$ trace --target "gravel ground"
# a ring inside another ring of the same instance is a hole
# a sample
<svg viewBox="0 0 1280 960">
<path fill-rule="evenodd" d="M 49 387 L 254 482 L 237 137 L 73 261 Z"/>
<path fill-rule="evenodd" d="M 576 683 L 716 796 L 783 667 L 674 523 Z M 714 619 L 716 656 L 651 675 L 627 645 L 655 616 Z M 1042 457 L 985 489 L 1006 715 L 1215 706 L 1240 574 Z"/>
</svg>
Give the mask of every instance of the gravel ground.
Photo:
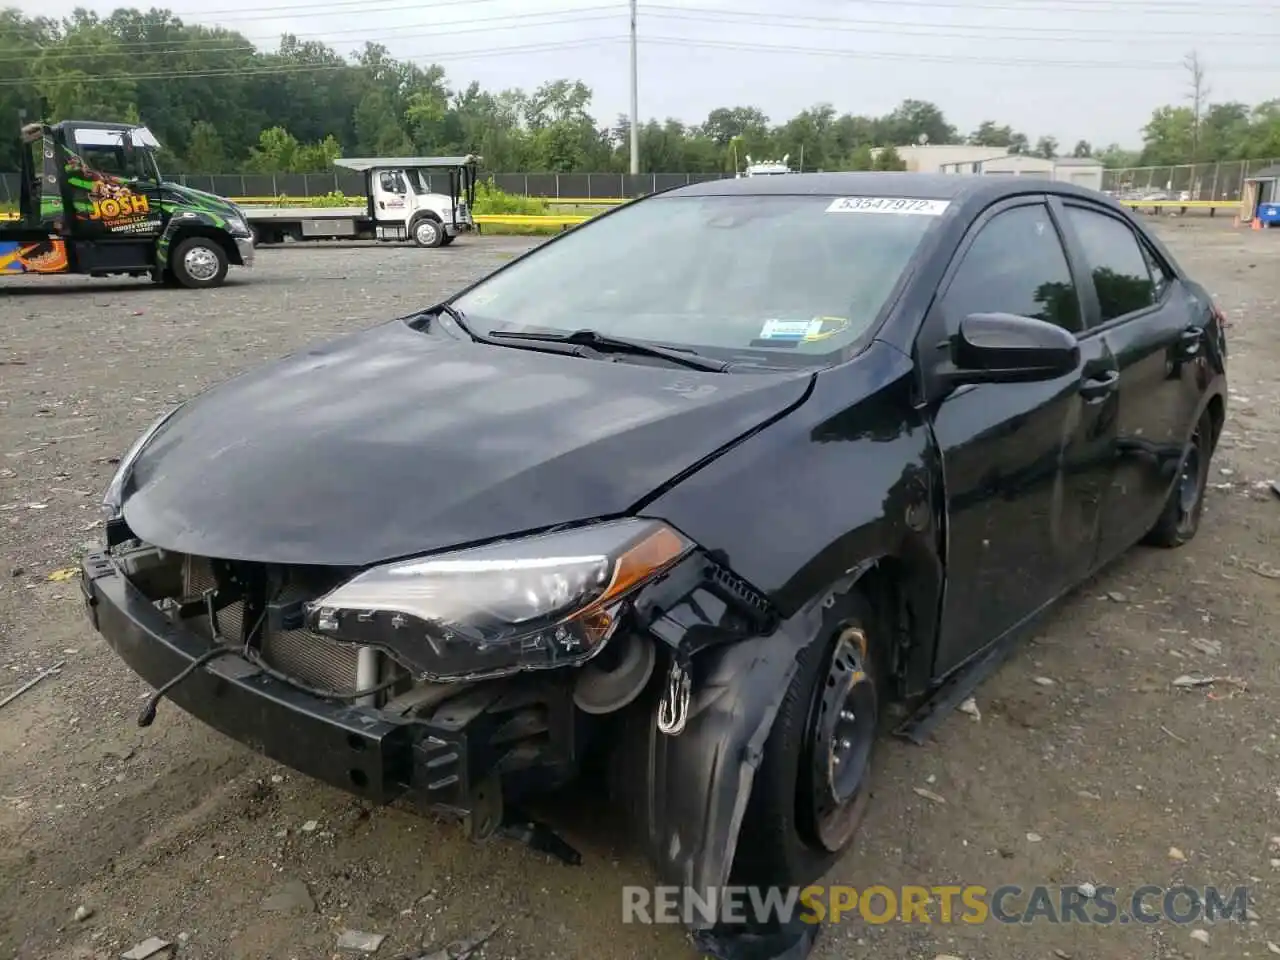
<svg viewBox="0 0 1280 960">
<path fill-rule="evenodd" d="M 493 921 L 502 925 L 479 956 L 513 958 L 691 956 L 679 928 L 622 925 L 620 885 L 652 882 L 644 864 L 587 813 L 591 798 L 570 798 L 560 828 L 586 857 L 576 869 L 508 843 L 471 846 L 456 826 L 392 809 L 373 810 L 258 757 L 164 704 L 155 727 L 139 731 L 133 717 L 147 690 L 89 630 L 73 583 L 57 579 L 99 536 L 96 503 L 117 458 L 162 408 L 234 373 L 312 342 L 406 312 L 509 258 L 531 241 L 484 237 L 441 250 L 329 246 L 263 250 L 253 271 L 234 270 L 226 288 L 199 294 L 107 281 L 5 280 L 0 295 L 0 697 L 59 660 L 64 670 L 0 710 L 0 957 L 109 958 L 152 935 L 180 943 L 181 958 L 318 958 L 337 955 L 337 936 L 345 927 L 386 934 L 382 958 L 471 935 Z M 1234 230 L 1219 220 L 1165 220 L 1160 228 L 1185 264 L 1204 280 L 1229 313 L 1233 398 L 1200 537 L 1180 552 L 1137 549 L 1081 591 L 977 693 L 981 720 L 956 713 L 925 748 L 889 743 L 863 841 L 827 879 L 856 885 L 1049 883 L 1247 885 L 1257 923 L 1208 926 L 1207 946 L 1186 925 L 842 925 L 825 933 L 817 957 L 1113 958 L 1194 956 L 1239 958 L 1280 953 L 1279 857 L 1280 773 L 1277 721 L 1280 502 L 1263 483 L 1280 476 L 1280 342 L 1276 335 L 1280 235 Z M 1171 680 L 1189 672 L 1239 679 L 1196 690 L 1174 689 Z"/>
</svg>

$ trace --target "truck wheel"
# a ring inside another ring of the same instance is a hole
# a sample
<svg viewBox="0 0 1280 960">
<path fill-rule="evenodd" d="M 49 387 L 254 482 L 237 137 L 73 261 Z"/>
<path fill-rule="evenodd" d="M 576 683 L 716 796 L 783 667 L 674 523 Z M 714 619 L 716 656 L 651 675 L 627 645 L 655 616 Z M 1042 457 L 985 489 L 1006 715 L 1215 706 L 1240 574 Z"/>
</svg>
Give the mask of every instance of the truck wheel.
<svg viewBox="0 0 1280 960">
<path fill-rule="evenodd" d="M 751 886 L 802 885 L 817 881 L 850 845 L 869 804 L 873 751 L 879 733 L 883 678 L 877 662 L 875 610 L 860 593 L 838 598 L 826 612 L 823 625 L 824 642 L 814 642 L 804 652 L 768 738 L 744 816 L 732 871 L 733 883 Z"/>
<path fill-rule="evenodd" d="M 445 232 L 441 223 L 430 217 L 423 217 L 414 223 L 411 232 L 414 242 L 421 247 L 439 247 L 444 243 Z"/>
<path fill-rule="evenodd" d="M 186 288 L 207 288 L 221 285 L 227 274 L 229 265 L 227 255 L 218 242 L 209 238 L 196 236 L 180 242 L 171 256 L 170 268 L 177 282 Z"/>
</svg>

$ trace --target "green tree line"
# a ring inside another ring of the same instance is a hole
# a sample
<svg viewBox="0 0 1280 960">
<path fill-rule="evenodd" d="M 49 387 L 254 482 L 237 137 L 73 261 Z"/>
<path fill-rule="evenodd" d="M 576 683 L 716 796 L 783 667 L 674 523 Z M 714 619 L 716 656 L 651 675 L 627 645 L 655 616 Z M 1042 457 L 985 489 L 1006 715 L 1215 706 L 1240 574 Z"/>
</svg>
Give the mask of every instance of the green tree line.
<svg viewBox="0 0 1280 960">
<path fill-rule="evenodd" d="M 16 126 L 20 109 L 34 117 L 145 121 L 166 146 L 164 166 L 175 173 L 324 172 L 336 156 L 479 153 L 487 170 L 502 172 L 623 172 L 629 169 L 629 122 L 624 116 L 605 126 L 590 112 L 592 90 L 580 81 L 554 78 L 533 90 L 485 91 L 476 84 L 453 89 L 442 67 L 397 60 L 381 44 L 369 43 L 348 57 L 321 43 L 284 35 L 274 51 L 260 50 L 240 32 L 185 23 L 166 10 L 118 9 L 106 18 L 80 9 L 61 22 L 8 8 L 0 12 L 0 117 Z M 1044 156 L 1097 156 L 1111 167 L 1280 156 L 1279 98 L 1256 106 L 1234 103 L 1158 107 L 1143 130 L 1143 147 L 1133 151 L 1081 141 L 1066 149 L 1050 136 L 1035 138 L 989 119 L 968 134 L 954 126 L 936 104 L 907 99 L 885 116 L 841 114 L 829 103 L 820 103 L 779 124 L 751 105 L 717 108 L 701 124 L 649 120 L 639 132 L 641 171 L 708 173 L 739 169 L 747 157 L 789 160 L 807 170 L 900 168 L 894 145 L 967 143 Z M 16 169 L 17 144 L 0 137 L 0 169 Z"/>
</svg>

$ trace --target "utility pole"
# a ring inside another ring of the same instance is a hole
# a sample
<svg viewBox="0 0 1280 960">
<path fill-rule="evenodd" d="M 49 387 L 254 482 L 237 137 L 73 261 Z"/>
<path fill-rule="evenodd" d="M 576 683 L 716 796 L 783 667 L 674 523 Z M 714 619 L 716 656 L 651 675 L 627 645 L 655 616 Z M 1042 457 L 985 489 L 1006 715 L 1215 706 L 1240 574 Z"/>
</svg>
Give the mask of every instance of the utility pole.
<svg viewBox="0 0 1280 960">
<path fill-rule="evenodd" d="M 638 105 L 638 68 L 637 45 L 637 0 L 630 0 L 630 67 L 631 71 L 630 108 L 630 171 L 633 176 L 639 174 Z"/>
</svg>

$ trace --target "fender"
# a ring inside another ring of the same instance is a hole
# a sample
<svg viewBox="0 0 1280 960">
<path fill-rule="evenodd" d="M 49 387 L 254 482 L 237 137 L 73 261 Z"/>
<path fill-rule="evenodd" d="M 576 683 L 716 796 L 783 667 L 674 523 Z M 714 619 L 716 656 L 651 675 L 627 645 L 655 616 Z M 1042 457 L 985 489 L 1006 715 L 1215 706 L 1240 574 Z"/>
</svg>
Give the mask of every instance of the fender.
<svg viewBox="0 0 1280 960">
<path fill-rule="evenodd" d="M 847 590 L 856 578 L 851 576 L 767 633 L 706 650 L 698 659 L 698 680 L 691 697 L 686 725 L 680 734 L 671 737 L 657 730 L 656 703 L 648 711 L 637 711 L 633 719 L 645 725 L 641 744 L 643 781 L 641 834 L 662 884 L 678 886 L 707 894 L 727 885 L 746 806 L 775 717 L 798 666 L 798 654 L 819 635 L 823 607 L 829 595 Z M 790 924 L 765 930 L 720 927 L 695 912 L 690 930 L 699 951 L 718 960 L 801 960 L 809 954 L 821 927 L 801 920 L 798 911 Z"/>
<path fill-rule="evenodd" d="M 183 230 L 190 227 L 202 227 L 225 232 L 225 221 L 215 213 L 187 209 L 183 209 L 174 212 L 156 244 L 156 261 L 158 270 L 163 271 L 167 268 L 171 247 L 176 236 Z"/>
</svg>

